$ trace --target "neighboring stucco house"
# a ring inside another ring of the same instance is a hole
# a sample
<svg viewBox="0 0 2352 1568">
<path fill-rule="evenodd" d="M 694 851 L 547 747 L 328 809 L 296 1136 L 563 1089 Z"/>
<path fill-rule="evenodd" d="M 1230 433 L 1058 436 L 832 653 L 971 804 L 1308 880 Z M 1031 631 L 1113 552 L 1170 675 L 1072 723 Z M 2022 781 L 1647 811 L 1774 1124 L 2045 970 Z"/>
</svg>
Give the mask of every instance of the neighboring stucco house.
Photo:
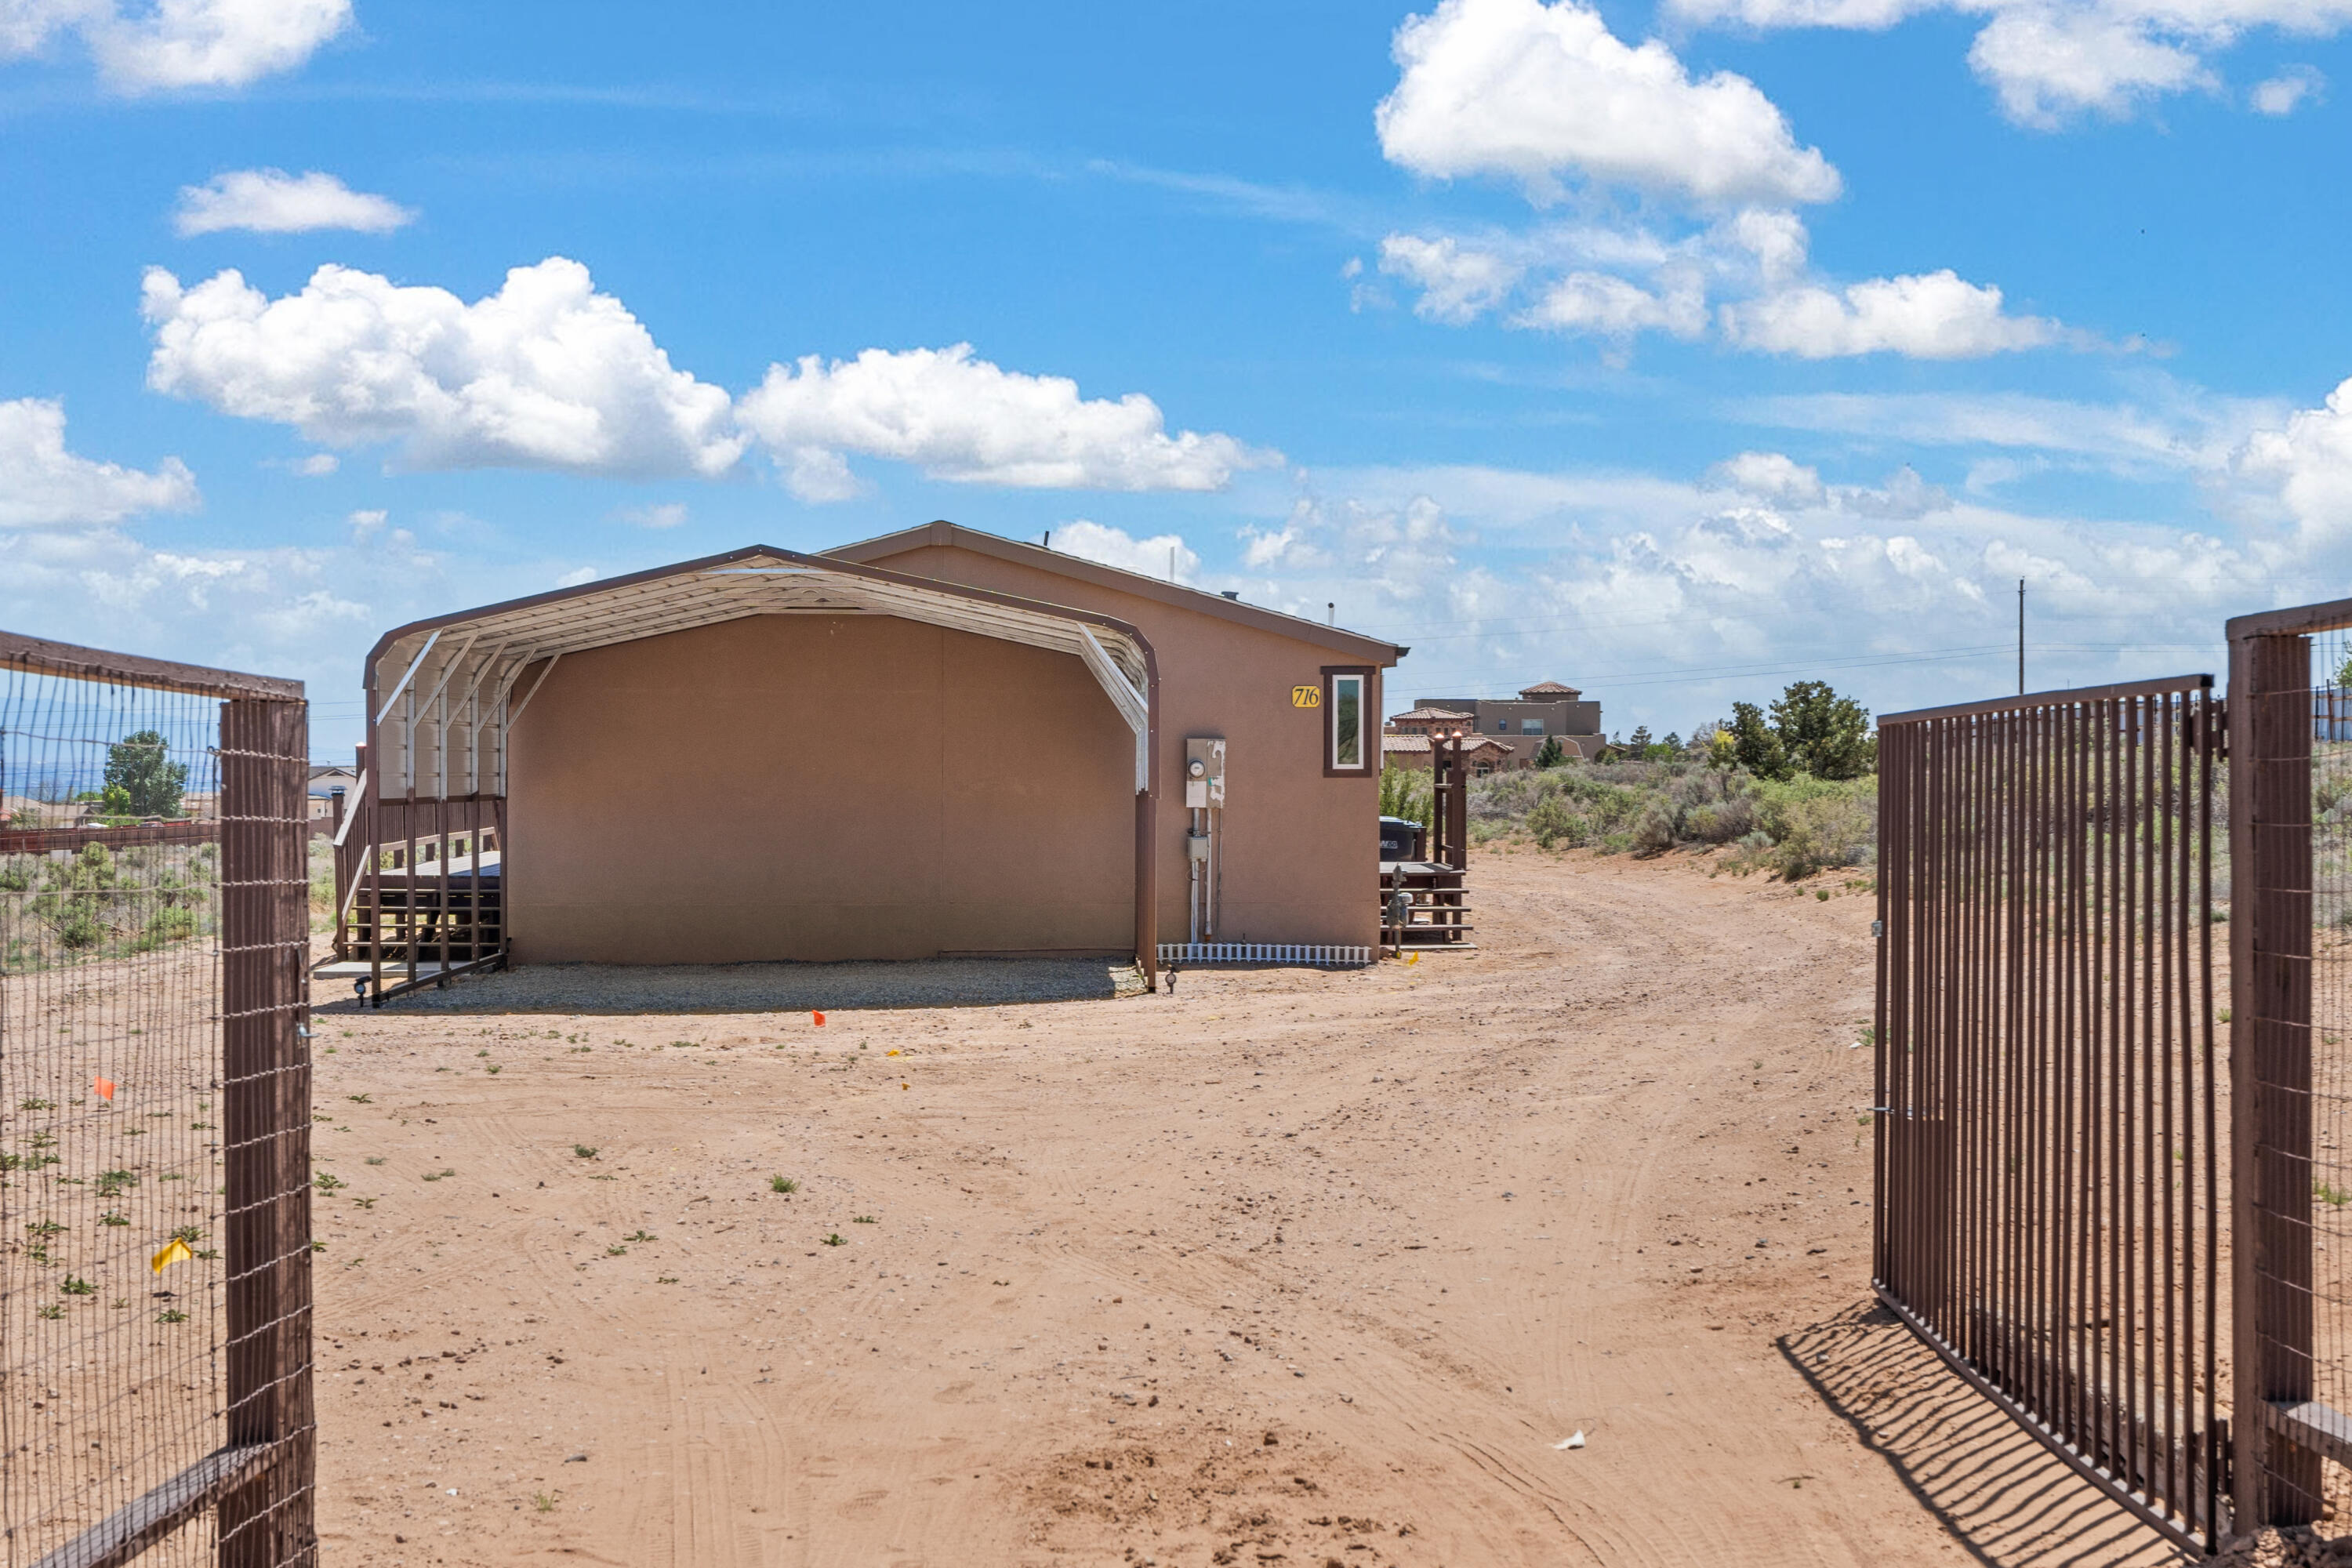
<svg viewBox="0 0 2352 1568">
<path fill-rule="evenodd" d="M 1430 696 L 1420 700 L 1413 714 L 1428 710 L 1462 715 L 1458 725 L 1466 731 L 1495 740 L 1511 751 L 1510 767 L 1532 766 L 1547 738 L 1559 737 L 1570 753 L 1593 759 L 1604 742 L 1600 702 L 1582 700 L 1580 689 L 1554 681 L 1545 681 L 1520 690 L 1516 699 L 1501 700 Z M 1431 726 L 1443 731 L 1450 727 L 1433 721 Z M 1410 713 L 1391 721 L 1402 727 Z"/>
</svg>

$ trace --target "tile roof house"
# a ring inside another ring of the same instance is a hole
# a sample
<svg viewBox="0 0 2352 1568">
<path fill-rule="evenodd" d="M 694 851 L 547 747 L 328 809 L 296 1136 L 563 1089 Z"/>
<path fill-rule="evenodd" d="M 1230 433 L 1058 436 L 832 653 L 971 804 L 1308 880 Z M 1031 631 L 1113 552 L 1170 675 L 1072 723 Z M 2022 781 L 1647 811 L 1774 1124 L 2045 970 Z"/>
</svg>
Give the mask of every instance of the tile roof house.
<svg viewBox="0 0 2352 1568">
<path fill-rule="evenodd" d="M 1568 753 L 1589 759 L 1597 757 L 1603 743 L 1600 702 L 1583 700 L 1579 689 L 1549 679 L 1520 689 L 1516 699 L 1496 700 L 1427 696 L 1412 710 L 1389 721 L 1396 732 L 1439 732 L 1456 728 L 1496 741 L 1508 751 L 1507 767 L 1532 767 L 1547 740 L 1559 739 Z M 1433 716 L 1446 715 L 1442 723 Z"/>
</svg>

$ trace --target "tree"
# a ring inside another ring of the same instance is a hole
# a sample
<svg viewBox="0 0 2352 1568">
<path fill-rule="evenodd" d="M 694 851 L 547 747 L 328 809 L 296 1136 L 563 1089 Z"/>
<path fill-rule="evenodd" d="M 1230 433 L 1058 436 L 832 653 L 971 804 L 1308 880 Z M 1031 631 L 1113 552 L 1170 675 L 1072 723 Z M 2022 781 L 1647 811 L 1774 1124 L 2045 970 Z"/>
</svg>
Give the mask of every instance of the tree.
<svg viewBox="0 0 2352 1568">
<path fill-rule="evenodd" d="M 1777 730 L 1767 722 L 1761 710 L 1752 703 L 1738 702 L 1733 705 L 1733 716 L 1729 728 L 1733 759 L 1756 777 L 1785 781 L 1792 772 L 1786 746 Z"/>
<path fill-rule="evenodd" d="M 1558 736 L 1548 736 L 1535 757 L 1535 766 L 1539 769 L 1548 769 L 1560 766 L 1565 760 L 1565 751 L 1562 743 Z"/>
<path fill-rule="evenodd" d="M 1859 778 L 1875 768 L 1877 742 L 1871 732 L 1868 711 L 1852 698 L 1840 697 L 1826 682 L 1804 681 L 1791 683 L 1771 706 L 1773 725 L 1790 763 L 1823 781 Z"/>
<path fill-rule="evenodd" d="M 1638 726 L 1633 733 L 1623 743 L 1637 758 L 1646 758 L 1652 742 L 1651 733 L 1645 724 Z"/>
<path fill-rule="evenodd" d="M 110 747 L 105 771 L 104 808 L 112 814 L 143 817 L 179 817 L 188 766 L 170 762 L 166 739 L 154 730 L 145 730 L 130 734 Z"/>
</svg>

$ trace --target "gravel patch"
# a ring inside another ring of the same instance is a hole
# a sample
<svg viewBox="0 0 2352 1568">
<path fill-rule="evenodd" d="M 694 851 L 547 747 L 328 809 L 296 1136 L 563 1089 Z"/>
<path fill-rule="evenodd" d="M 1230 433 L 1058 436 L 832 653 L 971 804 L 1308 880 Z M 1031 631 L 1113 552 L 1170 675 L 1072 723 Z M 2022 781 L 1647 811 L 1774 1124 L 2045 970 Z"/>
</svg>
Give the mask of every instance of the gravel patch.
<svg viewBox="0 0 2352 1568">
<path fill-rule="evenodd" d="M 454 980 L 446 989 L 426 988 L 388 1001 L 385 1010 L 462 1014 L 551 1013 L 580 1014 L 745 1013 L 968 1006 L 1122 998 L 1143 991 L 1140 971 L 1129 962 L 1066 959 L 958 959 L 907 962 L 793 963 L 666 966 L 542 964 Z M 359 1007 L 348 999 L 317 1006 L 319 1013 L 349 1013 Z"/>
</svg>

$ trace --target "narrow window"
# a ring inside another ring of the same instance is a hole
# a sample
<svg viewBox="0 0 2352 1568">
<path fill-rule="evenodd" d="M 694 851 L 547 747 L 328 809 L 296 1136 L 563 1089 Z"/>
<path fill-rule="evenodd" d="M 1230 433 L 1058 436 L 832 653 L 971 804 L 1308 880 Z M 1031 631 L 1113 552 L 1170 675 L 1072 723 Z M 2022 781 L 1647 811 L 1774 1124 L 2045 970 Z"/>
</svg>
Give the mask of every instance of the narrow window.
<svg viewBox="0 0 2352 1568">
<path fill-rule="evenodd" d="M 1334 678 L 1334 700 L 1332 710 L 1333 742 L 1333 765 L 1341 768 L 1360 768 L 1363 764 L 1361 727 L 1364 679 L 1360 675 L 1341 675 Z"/>
<path fill-rule="evenodd" d="M 1375 671 L 1367 667 L 1326 667 L 1322 672 L 1325 718 L 1325 773 L 1331 775 L 1372 773 L 1379 769 L 1374 748 L 1368 738 L 1373 699 L 1372 686 Z"/>
</svg>

